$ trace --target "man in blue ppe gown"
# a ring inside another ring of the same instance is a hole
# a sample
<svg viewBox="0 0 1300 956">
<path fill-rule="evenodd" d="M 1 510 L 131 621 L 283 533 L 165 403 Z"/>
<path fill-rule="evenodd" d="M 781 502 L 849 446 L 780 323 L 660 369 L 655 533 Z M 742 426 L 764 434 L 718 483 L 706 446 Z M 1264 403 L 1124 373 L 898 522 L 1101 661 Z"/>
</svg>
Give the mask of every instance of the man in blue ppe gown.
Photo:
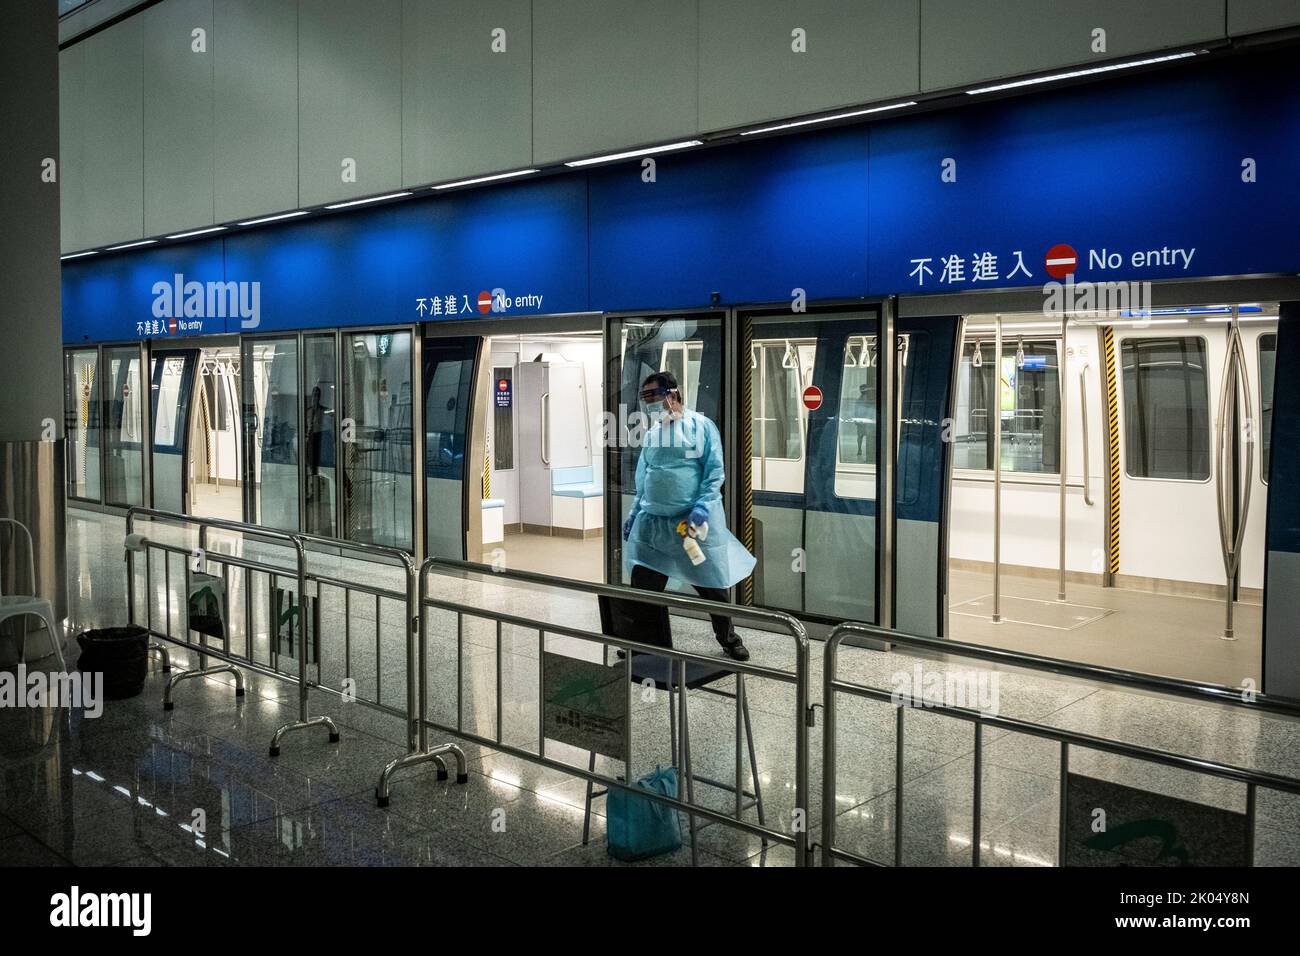
<svg viewBox="0 0 1300 956">
<path fill-rule="evenodd" d="M 726 528 L 721 495 L 724 473 L 721 438 L 717 426 L 706 417 L 683 406 L 677 381 L 670 372 L 656 372 L 647 377 L 639 394 L 654 424 L 646 432 L 636 470 L 636 495 L 623 526 L 624 559 L 631 567 L 631 586 L 661 592 L 671 577 L 689 584 L 706 600 L 729 602 L 728 589 L 750 575 L 757 561 Z M 727 615 L 711 615 L 715 636 L 728 656 L 744 662 L 750 656 Z M 695 552 L 681 532 L 683 527 L 700 552 Z"/>
</svg>

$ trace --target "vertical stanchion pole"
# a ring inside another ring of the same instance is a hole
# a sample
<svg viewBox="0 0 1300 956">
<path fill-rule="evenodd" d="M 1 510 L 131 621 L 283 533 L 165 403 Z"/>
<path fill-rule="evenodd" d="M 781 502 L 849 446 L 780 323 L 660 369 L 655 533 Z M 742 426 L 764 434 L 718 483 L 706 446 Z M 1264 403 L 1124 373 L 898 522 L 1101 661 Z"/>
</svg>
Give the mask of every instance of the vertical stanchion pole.
<svg viewBox="0 0 1300 956">
<path fill-rule="evenodd" d="M 135 574 L 134 549 L 126 548 L 125 557 L 127 568 L 127 625 L 134 625 L 136 617 L 135 604 Z M 126 516 L 126 535 L 129 539 L 133 533 L 134 517 L 130 509 Z"/>
<path fill-rule="evenodd" d="M 1069 744 L 1064 739 L 1060 743 L 1059 798 L 1058 867 L 1066 866 L 1067 844 L 1068 781 L 1069 771 Z"/>
<path fill-rule="evenodd" d="M 905 747 L 904 726 L 905 708 L 910 705 L 910 699 L 901 702 L 897 707 L 896 714 L 895 790 L 894 851 L 894 867 L 902 867 L 904 835 L 904 771 Z"/>
<path fill-rule="evenodd" d="M 420 602 L 414 566 L 409 558 L 404 558 L 407 578 L 406 638 L 407 680 L 407 706 L 408 752 L 425 749 L 423 745 L 425 739 L 423 695 L 425 678 L 424 638 Z"/>
<path fill-rule="evenodd" d="M 1002 318 L 999 313 L 995 318 L 995 350 L 993 374 L 994 381 L 992 417 L 994 426 L 993 445 L 994 469 L 994 497 L 993 508 L 994 522 L 993 581 L 994 589 L 992 623 L 1001 623 L 1001 584 L 1000 580 L 1001 530 L 1001 407 Z"/>
<path fill-rule="evenodd" d="M 796 807 L 804 814 L 795 836 L 796 866 L 810 866 L 809 849 L 809 762 L 808 748 L 809 698 L 808 677 L 810 670 L 810 653 L 809 640 L 801 625 L 796 624 L 793 633 L 796 641 L 796 794 Z M 753 770 L 757 782 L 758 772 L 756 766 Z"/>
<path fill-rule="evenodd" d="M 1061 338 L 1058 362 L 1059 412 L 1058 468 L 1059 472 L 1059 542 L 1058 601 L 1066 601 L 1066 531 L 1068 434 L 1067 425 L 1067 382 L 1068 360 L 1067 335 L 1069 312 L 1063 308 L 1061 320 Z"/>
<path fill-rule="evenodd" d="M 982 785 L 983 764 L 982 757 L 982 722 L 977 719 L 974 723 L 974 743 L 973 760 L 974 768 L 972 846 L 972 866 L 979 867 L 981 860 L 981 837 Z"/>
<path fill-rule="evenodd" d="M 834 686 L 837 670 L 838 648 L 841 636 L 833 632 L 827 639 L 824 655 L 823 680 L 823 763 L 822 778 L 823 786 L 821 824 L 822 832 L 821 865 L 828 867 L 834 866 L 834 855 L 836 800 L 836 758 L 837 754 L 836 697 Z"/>
<path fill-rule="evenodd" d="M 309 694 L 307 674 L 308 640 L 306 621 L 306 548 L 301 538 L 293 535 L 292 540 L 296 550 L 297 560 L 297 622 L 291 621 L 291 626 L 298 636 L 299 666 L 299 719 L 304 723 L 308 721 L 309 703 Z"/>
</svg>

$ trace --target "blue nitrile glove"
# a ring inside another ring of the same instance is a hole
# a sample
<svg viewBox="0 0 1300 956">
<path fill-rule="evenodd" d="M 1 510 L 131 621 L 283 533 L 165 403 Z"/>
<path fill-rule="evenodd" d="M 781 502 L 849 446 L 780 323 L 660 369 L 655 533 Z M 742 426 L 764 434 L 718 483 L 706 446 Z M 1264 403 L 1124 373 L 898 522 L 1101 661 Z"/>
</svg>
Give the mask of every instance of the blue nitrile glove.
<svg viewBox="0 0 1300 956">
<path fill-rule="evenodd" d="M 628 540 L 636 517 L 636 513 L 634 510 L 626 519 L 622 527 L 622 537 L 624 541 Z"/>
<path fill-rule="evenodd" d="M 702 507 L 697 505 L 691 511 L 688 518 L 688 524 L 694 527 L 699 527 L 704 525 L 708 519 L 708 510 Z"/>
</svg>

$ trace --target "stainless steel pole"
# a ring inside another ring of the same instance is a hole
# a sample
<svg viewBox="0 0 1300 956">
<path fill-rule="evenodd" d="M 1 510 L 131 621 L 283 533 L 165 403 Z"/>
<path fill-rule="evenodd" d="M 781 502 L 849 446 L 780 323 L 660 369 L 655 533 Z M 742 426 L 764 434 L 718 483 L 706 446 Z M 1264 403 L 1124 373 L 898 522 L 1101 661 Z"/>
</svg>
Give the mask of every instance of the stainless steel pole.
<svg viewBox="0 0 1300 956">
<path fill-rule="evenodd" d="M 1067 466 L 1068 433 L 1067 429 L 1068 389 L 1066 385 L 1069 362 L 1068 357 L 1067 335 L 1069 312 L 1063 309 L 1061 320 L 1061 337 L 1058 358 L 1059 418 L 1058 464 L 1059 468 L 1059 560 L 1057 601 L 1066 601 L 1066 546 Z"/>
<path fill-rule="evenodd" d="M 1001 400 L 1002 318 L 1000 314 L 995 316 L 994 366 L 993 370 L 994 384 L 992 415 L 994 426 L 993 444 L 994 460 L 994 541 L 993 568 L 994 586 L 992 623 L 1001 623 L 1000 602 L 1000 546 L 1001 524 Z"/>
</svg>

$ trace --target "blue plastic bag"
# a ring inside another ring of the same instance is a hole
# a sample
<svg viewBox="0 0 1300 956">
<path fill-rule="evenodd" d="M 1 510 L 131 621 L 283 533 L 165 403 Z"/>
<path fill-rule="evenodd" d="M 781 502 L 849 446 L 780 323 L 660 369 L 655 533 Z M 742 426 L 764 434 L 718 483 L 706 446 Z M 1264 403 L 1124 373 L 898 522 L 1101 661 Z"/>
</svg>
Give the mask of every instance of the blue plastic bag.
<svg viewBox="0 0 1300 956">
<path fill-rule="evenodd" d="M 641 860 L 676 851 L 682 844 L 679 815 L 676 810 L 618 788 L 611 788 L 607 798 L 607 851 L 610 856 L 625 862 Z M 676 768 L 656 768 L 655 772 L 638 779 L 635 785 L 639 789 L 676 799 L 678 792 L 678 778 Z"/>
</svg>

